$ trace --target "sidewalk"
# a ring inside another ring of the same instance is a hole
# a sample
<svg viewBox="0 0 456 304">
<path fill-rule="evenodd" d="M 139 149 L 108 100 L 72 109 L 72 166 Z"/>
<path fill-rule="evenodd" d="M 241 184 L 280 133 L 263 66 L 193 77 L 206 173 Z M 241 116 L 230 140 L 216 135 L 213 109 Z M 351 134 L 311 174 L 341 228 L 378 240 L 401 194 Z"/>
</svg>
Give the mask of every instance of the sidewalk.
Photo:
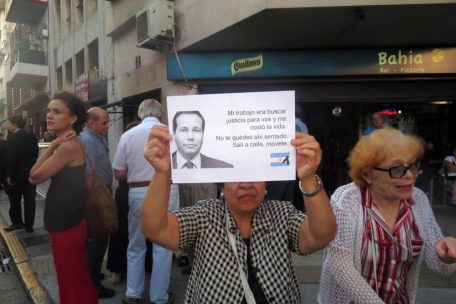
<svg viewBox="0 0 456 304">
<path fill-rule="evenodd" d="M 2 232 L 2 237 L 8 239 L 7 244 L 11 254 L 19 257 L 15 259 L 17 267 L 20 271 L 21 279 L 25 287 L 29 292 L 34 303 L 45 304 L 59 304 L 57 281 L 47 234 L 43 227 L 43 218 L 44 200 L 37 198 L 37 205 L 35 227 L 35 233 L 26 233 L 23 229 L 10 233 L 3 233 L 3 227 L 9 225 L 9 203 L 5 194 L 0 192 L 0 228 Z M 417 303 L 431 303 L 435 304 L 452 303 L 456 297 L 456 276 L 445 277 L 431 272 L 423 265 L 420 277 L 418 297 Z M 304 257 L 293 255 L 293 259 L 302 295 L 303 303 L 316 303 L 316 299 L 323 252 L 322 251 L 310 256 Z M 441 226 L 445 235 L 451 235 L 456 237 L 456 208 L 449 206 L 435 205 L 434 210 L 437 220 Z M 176 304 L 183 303 L 188 276 L 182 275 L 178 266 L 173 262 L 170 290 L 174 295 Z M 124 279 L 119 285 L 112 285 L 109 279 L 110 273 L 104 267 L 103 272 L 107 275 L 102 283 L 107 287 L 116 289 L 116 296 L 110 299 L 100 300 L 100 304 L 119 304 L 124 294 L 126 287 Z"/>
</svg>

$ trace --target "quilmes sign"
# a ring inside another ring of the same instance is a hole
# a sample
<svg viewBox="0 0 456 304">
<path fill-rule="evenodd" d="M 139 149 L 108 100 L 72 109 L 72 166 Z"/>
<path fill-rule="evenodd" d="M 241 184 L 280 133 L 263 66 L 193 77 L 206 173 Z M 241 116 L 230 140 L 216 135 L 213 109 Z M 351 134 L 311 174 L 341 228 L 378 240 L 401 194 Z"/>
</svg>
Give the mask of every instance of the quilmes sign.
<svg viewBox="0 0 456 304">
<path fill-rule="evenodd" d="M 383 49 L 357 49 L 317 50 L 282 52 L 268 52 L 202 53 L 180 54 L 181 69 L 174 54 L 168 54 L 168 80 L 183 80 L 183 73 L 190 79 L 223 79 L 246 78 L 297 77 L 351 76 L 374 75 L 396 75 L 449 74 L 456 74 L 456 48 L 387 48 Z"/>
<path fill-rule="evenodd" d="M 263 57 L 264 56 L 260 55 L 259 56 L 235 60 L 231 65 L 231 74 L 234 75 L 239 73 L 243 73 L 250 72 L 261 69 L 263 66 Z"/>
</svg>

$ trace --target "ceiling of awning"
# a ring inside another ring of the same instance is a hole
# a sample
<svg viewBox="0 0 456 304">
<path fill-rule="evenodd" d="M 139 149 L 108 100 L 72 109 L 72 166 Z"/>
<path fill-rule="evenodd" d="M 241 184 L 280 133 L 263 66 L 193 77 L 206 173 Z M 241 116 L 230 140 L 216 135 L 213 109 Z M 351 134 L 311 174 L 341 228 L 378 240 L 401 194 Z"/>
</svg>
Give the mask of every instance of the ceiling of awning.
<svg viewBox="0 0 456 304">
<path fill-rule="evenodd" d="M 7 6 L 7 12 L 6 19 L 8 22 L 19 23 L 33 23 L 38 22 L 46 11 L 47 5 L 47 0 L 32 0 L 34 1 L 26 0 L 11 0 Z"/>
<path fill-rule="evenodd" d="M 324 48 L 391 47 L 418 46 L 456 46 L 456 3 L 454 4 L 424 5 L 365 6 L 289 8 L 267 9 L 218 32 L 181 50 L 187 52 L 245 51 L 262 50 L 288 50 Z"/>
</svg>

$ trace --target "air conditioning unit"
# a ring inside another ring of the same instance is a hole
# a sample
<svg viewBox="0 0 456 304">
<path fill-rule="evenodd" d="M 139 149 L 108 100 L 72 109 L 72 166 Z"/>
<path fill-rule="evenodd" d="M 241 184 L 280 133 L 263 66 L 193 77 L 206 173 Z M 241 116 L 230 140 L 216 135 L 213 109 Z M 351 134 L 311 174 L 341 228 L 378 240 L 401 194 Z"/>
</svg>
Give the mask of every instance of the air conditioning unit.
<svg viewBox="0 0 456 304">
<path fill-rule="evenodd" d="M 139 47 L 152 49 L 160 51 L 167 45 L 172 45 L 174 38 L 174 4 L 172 1 L 162 0 L 155 0 L 152 4 L 138 12 L 136 16 L 137 47 Z"/>
</svg>

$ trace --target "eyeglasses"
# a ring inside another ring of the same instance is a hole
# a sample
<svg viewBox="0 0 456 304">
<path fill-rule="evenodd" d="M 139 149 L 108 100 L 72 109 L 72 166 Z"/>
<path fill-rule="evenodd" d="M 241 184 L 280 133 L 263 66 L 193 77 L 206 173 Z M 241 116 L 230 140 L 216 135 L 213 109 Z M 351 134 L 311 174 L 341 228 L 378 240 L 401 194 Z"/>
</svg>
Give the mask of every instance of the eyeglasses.
<svg viewBox="0 0 456 304">
<path fill-rule="evenodd" d="M 388 172 L 390 177 L 394 179 L 398 179 L 403 177 L 407 174 L 407 170 L 410 170 L 412 174 L 417 175 L 420 173 L 420 166 L 421 162 L 417 161 L 407 166 L 402 165 L 400 166 L 394 166 L 387 169 L 383 168 L 375 167 L 372 168 L 376 170 Z"/>
</svg>

